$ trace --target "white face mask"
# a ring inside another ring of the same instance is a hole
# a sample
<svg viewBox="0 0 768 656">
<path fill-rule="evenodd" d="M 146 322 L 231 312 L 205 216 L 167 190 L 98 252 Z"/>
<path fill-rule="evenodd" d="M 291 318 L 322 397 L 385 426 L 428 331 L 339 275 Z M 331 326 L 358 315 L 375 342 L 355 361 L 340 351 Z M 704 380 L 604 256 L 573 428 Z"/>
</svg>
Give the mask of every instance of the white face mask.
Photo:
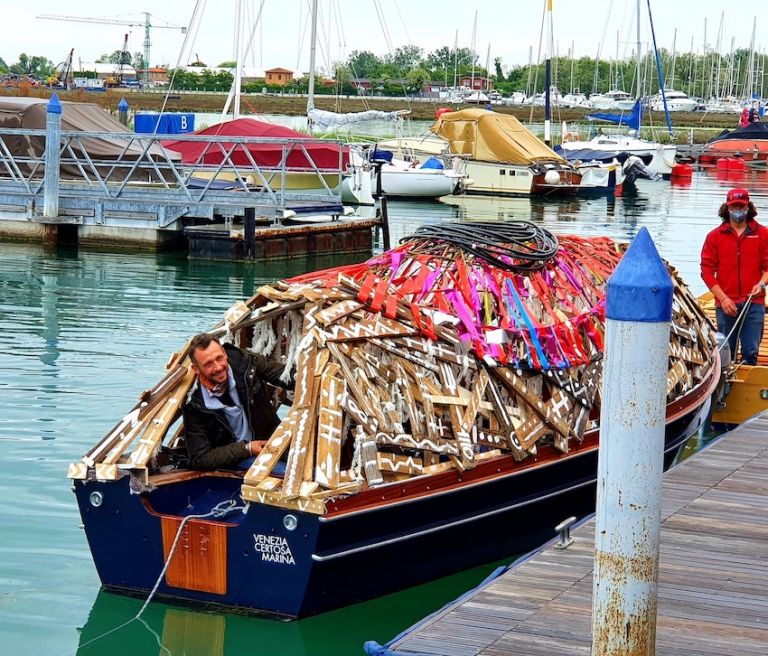
<svg viewBox="0 0 768 656">
<path fill-rule="evenodd" d="M 748 211 L 746 207 L 745 208 L 733 209 L 729 209 L 729 215 L 730 219 L 736 222 L 741 222 L 746 220 Z"/>
</svg>

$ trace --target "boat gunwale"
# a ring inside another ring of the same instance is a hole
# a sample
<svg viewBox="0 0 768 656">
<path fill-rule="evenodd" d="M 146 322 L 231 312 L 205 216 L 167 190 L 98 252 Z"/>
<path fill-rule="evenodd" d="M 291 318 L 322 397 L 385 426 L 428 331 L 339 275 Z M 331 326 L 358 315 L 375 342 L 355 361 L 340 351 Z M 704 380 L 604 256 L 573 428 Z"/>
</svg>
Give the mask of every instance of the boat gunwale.
<svg viewBox="0 0 768 656">
<path fill-rule="evenodd" d="M 525 472 L 532 468 L 552 464 L 594 451 L 599 447 L 599 428 L 585 433 L 582 443 L 573 445 L 569 453 L 561 453 L 549 444 L 541 447 L 546 457 L 534 457 L 521 462 L 515 461 L 510 453 L 477 464 L 475 468 L 461 472 L 455 470 L 433 474 L 425 474 L 402 481 L 388 483 L 367 489 L 357 493 L 328 502 L 326 513 L 318 518 L 321 524 L 376 510 L 384 506 L 395 507 L 426 498 L 441 496 L 484 484 L 491 480 L 499 480 Z M 667 405 L 665 426 L 684 416 L 695 402 L 712 394 L 719 379 L 719 353 L 714 348 L 715 359 L 706 377 L 687 393 Z M 400 498 L 391 500 L 381 496 L 382 490 L 396 493 L 399 488 Z M 427 488 L 408 493 L 409 488 L 421 488 L 428 482 Z M 501 472 L 499 466 L 513 467 L 510 471 Z M 366 504 L 367 497 L 379 497 Z M 351 505 L 355 505 L 346 510 L 343 505 Z M 436 484 L 439 490 L 429 489 Z M 490 468 L 497 471 L 487 473 Z"/>
</svg>

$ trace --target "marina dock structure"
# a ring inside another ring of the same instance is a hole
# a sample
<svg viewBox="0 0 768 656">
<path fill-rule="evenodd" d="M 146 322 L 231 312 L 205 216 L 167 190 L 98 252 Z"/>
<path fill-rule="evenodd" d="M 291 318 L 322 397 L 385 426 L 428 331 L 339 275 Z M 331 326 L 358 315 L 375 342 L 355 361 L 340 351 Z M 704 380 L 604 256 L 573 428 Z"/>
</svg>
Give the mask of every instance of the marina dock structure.
<svg viewBox="0 0 768 656">
<path fill-rule="evenodd" d="M 768 436 L 768 411 L 751 419 L 668 471 L 663 480 L 660 564 L 656 652 L 657 656 L 764 655 L 768 646 Z M 591 634 L 595 520 L 591 517 L 572 532 L 573 543 L 562 549 L 556 539 L 514 563 L 501 575 L 429 617 L 381 648 L 372 643 L 365 646 L 369 655 L 492 656 L 590 655 Z"/>
<path fill-rule="evenodd" d="M 29 98 L 5 99 L 4 111 L 19 114 L 12 127 L 0 127 L 0 238 L 44 242 L 64 241 L 105 247 L 116 246 L 156 250 L 183 245 L 184 229 L 215 225 L 226 226 L 231 245 L 219 251 L 241 252 L 236 242 L 249 239 L 243 232 L 243 219 L 250 210 L 257 243 L 263 227 L 274 229 L 263 233 L 271 243 L 260 251 L 290 252 L 303 248 L 302 255 L 370 249 L 373 240 L 371 226 L 378 222 L 344 219 L 340 191 L 345 169 L 343 143 L 329 140 L 174 135 L 175 141 L 190 141 L 201 152 L 197 163 L 182 163 L 178 154 L 162 146 L 168 135 L 138 134 L 117 126 L 95 106 L 62 103 L 54 96 L 48 102 Z M 329 225 L 322 240 L 300 238 L 305 230 L 301 225 L 283 226 L 283 216 L 326 215 Z M 103 126 L 96 130 L 72 129 L 73 120 L 62 120 L 62 113 L 77 118 L 90 107 L 95 107 L 93 115 L 82 119 L 78 125 Z M 29 114 L 45 112 L 45 129 L 20 127 L 30 123 Z M 269 150 L 273 160 L 266 166 L 256 161 L 262 150 Z M 273 243 L 282 228 L 292 243 L 281 246 Z M 317 157 L 323 151 L 323 164 Z"/>
</svg>

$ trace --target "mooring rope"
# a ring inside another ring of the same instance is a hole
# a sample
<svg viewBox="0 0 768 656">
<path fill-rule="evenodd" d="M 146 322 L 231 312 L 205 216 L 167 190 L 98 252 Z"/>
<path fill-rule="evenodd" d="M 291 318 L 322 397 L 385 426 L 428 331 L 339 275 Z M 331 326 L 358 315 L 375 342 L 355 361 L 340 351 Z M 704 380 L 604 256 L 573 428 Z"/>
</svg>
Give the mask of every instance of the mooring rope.
<svg viewBox="0 0 768 656">
<path fill-rule="evenodd" d="M 156 638 L 160 647 L 166 652 L 170 654 L 169 650 L 162 645 L 159 637 L 141 617 L 156 593 L 165 575 L 177 548 L 182 533 L 188 521 L 193 519 L 222 518 L 235 511 L 240 510 L 244 513 L 248 511 L 249 504 L 238 506 L 236 500 L 228 499 L 217 504 L 206 514 L 191 514 L 184 517 L 179 526 L 163 567 L 153 587 L 141 608 L 135 616 L 119 625 L 79 645 L 76 650 L 65 652 L 60 656 L 70 656 L 86 646 L 98 641 L 136 621 L 140 621 Z"/>
</svg>

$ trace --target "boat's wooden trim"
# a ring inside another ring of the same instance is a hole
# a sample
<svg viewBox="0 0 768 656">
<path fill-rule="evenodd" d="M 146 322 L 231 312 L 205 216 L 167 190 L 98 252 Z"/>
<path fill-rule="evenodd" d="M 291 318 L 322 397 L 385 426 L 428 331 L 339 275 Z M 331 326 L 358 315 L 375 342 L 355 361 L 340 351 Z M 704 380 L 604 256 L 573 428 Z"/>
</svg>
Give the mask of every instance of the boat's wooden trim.
<svg viewBox="0 0 768 656">
<path fill-rule="evenodd" d="M 543 467 L 556 462 L 577 457 L 585 452 L 597 449 L 599 444 L 599 430 L 594 430 L 587 433 L 580 444 L 573 444 L 568 453 L 564 453 L 549 445 L 540 446 L 536 457 L 517 462 L 511 455 L 506 454 L 478 464 L 473 470 L 461 472 L 453 470 L 429 476 L 423 476 L 362 491 L 352 497 L 341 497 L 327 503 L 327 512 L 319 521 L 325 522 L 381 507 L 402 504 L 427 496 L 436 496 L 484 483 L 491 479 L 522 473 L 534 467 Z M 667 406 L 667 423 L 671 423 L 702 404 L 712 393 L 718 382 L 718 369 L 713 367 L 706 378 L 695 389 Z"/>
</svg>

